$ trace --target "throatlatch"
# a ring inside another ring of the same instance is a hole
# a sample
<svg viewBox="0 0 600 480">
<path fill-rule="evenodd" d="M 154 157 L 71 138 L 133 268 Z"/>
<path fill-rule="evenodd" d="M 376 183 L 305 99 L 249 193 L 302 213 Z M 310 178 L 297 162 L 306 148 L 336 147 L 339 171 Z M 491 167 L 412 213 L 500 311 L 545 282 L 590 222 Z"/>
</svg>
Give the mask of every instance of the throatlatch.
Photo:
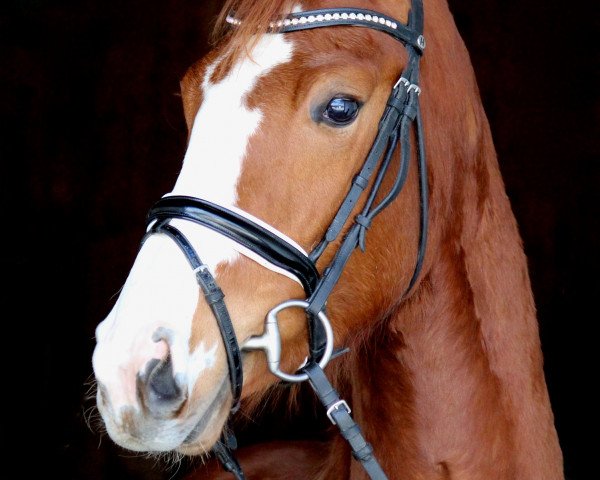
<svg viewBox="0 0 600 480">
<path fill-rule="evenodd" d="M 330 359 L 337 354 L 333 351 L 333 331 L 326 314 L 326 304 L 354 249 L 366 249 L 366 233 L 375 217 L 397 197 L 406 182 L 411 156 L 410 128 L 415 124 L 416 153 L 419 175 L 420 207 L 420 233 L 415 268 L 405 294 L 415 285 L 422 267 L 427 243 L 428 207 L 428 192 L 423 129 L 419 101 L 419 62 L 424 49 L 422 0 L 413 0 L 408 24 L 404 25 L 385 15 L 370 10 L 349 8 L 325 9 L 294 13 L 273 21 L 270 26 L 271 33 L 285 33 L 318 28 L 341 26 L 367 27 L 384 32 L 402 43 L 408 51 L 408 62 L 387 101 L 374 142 L 366 159 L 321 241 L 308 256 L 280 236 L 231 210 L 195 197 L 177 196 L 164 197 L 153 206 L 148 215 L 148 234 L 166 234 L 180 247 L 195 273 L 197 281 L 217 321 L 227 354 L 232 395 L 232 413 L 238 410 L 243 380 L 241 353 L 223 295 L 214 278 L 184 235 L 169 223 L 173 219 L 185 219 L 211 229 L 250 250 L 272 264 L 288 272 L 301 282 L 308 300 L 291 300 L 274 307 L 266 317 L 264 334 L 249 339 L 244 349 L 265 351 L 270 371 L 285 382 L 308 381 L 327 411 L 327 416 L 349 443 L 355 459 L 361 463 L 372 480 L 387 480 L 386 476 L 374 455 L 373 450 L 352 418 L 350 408 L 330 383 L 323 370 Z M 277 316 L 281 310 L 294 307 L 306 309 L 309 330 L 309 356 L 304 367 L 294 374 L 287 374 L 279 369 L 281 346 Z M 213 451 L 225 469 L 233 474 L 237 480 L 244 480 L 244 475 L 232 452 L 237 447 L 233 433 L 225 433 Z M 320 277 L 315 264 L 327 247 L 337 239 L 348 222 L 356 205 L 372 180 L 372 184 L 361 212 L 353 219 L 332 260 Z M 391 188 L 376 205 L 376 197 L 392 162 L 392 156 L 400 144 L 400 165 Z M 243 20 L 231 15 L 226 20 L 233 25 L 239 25 Z"/>
</svg>

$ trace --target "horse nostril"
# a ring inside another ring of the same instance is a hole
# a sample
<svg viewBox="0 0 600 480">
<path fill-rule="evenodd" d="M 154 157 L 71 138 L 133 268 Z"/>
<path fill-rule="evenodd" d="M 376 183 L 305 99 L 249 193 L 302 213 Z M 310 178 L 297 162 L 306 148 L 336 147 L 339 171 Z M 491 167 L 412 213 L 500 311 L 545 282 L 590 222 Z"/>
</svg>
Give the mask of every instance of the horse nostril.
<svg viewBox="0 0 600 480">
<path fill-rule="evenodd" d="M 138 383 L 138 389 L 143 391 L 147 406 L 154 414 L 169 414 L 177 411 L 185 399 L 185 393 L 177 381 L 173 371 L 171 356 L 168 354 L 164 360 L 154 359 L 147 362 L 145 379 L 142 377 Z"/>
<path fill-rule="evenodd" d="M 175 380 L 172 370 L 172 364 L 170 354 L 163 362 L 156 359 L 150 360 L 156 364 L 149 366 L 151 372 L 148 379 L 148 384 L 149 392 L 156 397 L 157 400 L 162 401 L 171 401 L 179 399 L 181 396 L 181 390 Z"/>
</svg>

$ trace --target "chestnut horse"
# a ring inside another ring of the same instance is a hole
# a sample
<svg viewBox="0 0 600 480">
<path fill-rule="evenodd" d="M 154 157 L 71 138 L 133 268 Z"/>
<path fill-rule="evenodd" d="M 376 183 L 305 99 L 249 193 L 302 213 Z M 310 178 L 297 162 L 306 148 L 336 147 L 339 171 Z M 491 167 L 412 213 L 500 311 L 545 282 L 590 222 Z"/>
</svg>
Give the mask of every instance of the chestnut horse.
<svg viewBox="0 0 600 480">
<path fill-rule="evenodd" d="M 311 385 L 321 397 L 328 380 L 336 387 L 327 414 L 340 429 L 353 419 L 361 428 L 349 444 L 334 425 L 306 424 L 302 438 L 285 439 L 282 432 L 296 423 L 282 417 L 280 430 L 256 443 L 246 440 L 235 454 L 248 478 L 366 479 L 365 463 L 374 462 L 386 475 L 367 473 L 373 478 L 408 479 L 563 479 L 562 459 L 545 381 L 535 308 L 521 239 L 502 180 L 488 124 L 469 57 L 445 0 L 350 0 L 251 1 L 228 0 L 220 18 L 221 38 L 212 51 L 190 68 L 181 82 L 184 112 L 189 131 L 188 148 L 174 188 L 150 211 L 147 235 L 113 310 L 97 328 L 93 365 L 97 383 L 97 405 L 110 438 L 126 449 L 143 452 L 176 452 L 196 457 L 213 453 L 241 479 L 227 443 L 230 428 L 259 413 L 279 415 L 289 403 L 299 415 L 315 407 L 303 395 Z M 189 478 L 234 478 L 212 460 Z M 376 154 L 377 137 L 393 114 L 398 126 Z M 281 387 L 286 376 L 311 380 L 286 389 Z M 376 158 L 375 174 L 363 175 L 366 163 Z M 351 237 L 361 249 L 346 248 Z M 339 354 L 327 364 L 334 348 Z"/>
</svg>

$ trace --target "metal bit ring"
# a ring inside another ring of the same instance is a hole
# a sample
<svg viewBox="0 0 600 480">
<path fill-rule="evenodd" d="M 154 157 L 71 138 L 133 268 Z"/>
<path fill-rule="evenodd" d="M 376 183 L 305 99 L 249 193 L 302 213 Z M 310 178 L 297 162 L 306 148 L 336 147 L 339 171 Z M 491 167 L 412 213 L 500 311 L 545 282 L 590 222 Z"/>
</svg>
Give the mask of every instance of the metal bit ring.
<svg viewBox="0 0 600 480">
<path fill-rule="evenodd" d="M 277 318 L 277 314 L 286 308 L 297 307 L 306 309 L 309 305 L 308 301 L 292 299 L 284 302 L 278 305 L 269 311 L 265 319 L 265 329 L 262 335 L 250 337 L 242 346 L 242 350 L 264 350 L 267 357 L 268 368 L 274 375 L 283 380 L 294 383 L 298 383 L 308 380 L 308 374 L 289 374 L 280 370 L 279 366 L 281 357 L 281 335 L 279 329 Z M 326 343 L 325 350 L 321 359 L 318 363 L 321 368 L 325 368 L 331 358 L 333 350 L 333 331 L 330 323 L 325 313 L 322 310 L 317 316 L 324 328 L 326 336 Z"/>
</svg>

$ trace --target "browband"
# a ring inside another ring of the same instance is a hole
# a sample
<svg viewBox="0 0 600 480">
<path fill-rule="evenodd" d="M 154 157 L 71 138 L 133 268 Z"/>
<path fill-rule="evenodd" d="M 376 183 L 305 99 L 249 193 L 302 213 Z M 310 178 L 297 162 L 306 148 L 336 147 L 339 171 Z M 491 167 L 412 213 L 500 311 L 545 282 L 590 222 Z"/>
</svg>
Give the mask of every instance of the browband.
<svg viewBox="0 0 600 480">
<path fill-rule="evenodd" d="M 411 45 L 421 53 L 425 47 L 425 40 L 419 28 L 412 29 L 381 13 L 366 9 L 354 8 L 328 8 L 292 13 L 270 23 L 270 31 L 285 33 L 323 27 L 342 26 L 354 26 L 365 27 L 381 31 L 390 35 L 405 45 Z M 229 24 L 236 25 L 241 24 L 241 20 L 230 14 L 226 19 Z"/>
</svg>

